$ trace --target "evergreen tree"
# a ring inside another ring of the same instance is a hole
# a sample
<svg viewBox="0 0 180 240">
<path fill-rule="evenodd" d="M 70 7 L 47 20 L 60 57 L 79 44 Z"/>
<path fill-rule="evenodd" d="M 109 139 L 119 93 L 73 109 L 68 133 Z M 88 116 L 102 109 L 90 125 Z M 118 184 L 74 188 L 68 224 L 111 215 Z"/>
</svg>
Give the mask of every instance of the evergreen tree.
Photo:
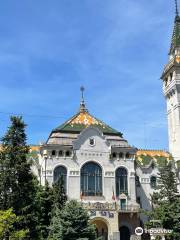
<svg viewBox="0 0 180 240">
<path fill-rule="evenodd" d="M 164 165 L 164 166 L 159 169 L 159 179 L 157 187 L 158 192 L 155 193 L 154 196 L 155 203 L 158 203 L 163 200 L 163 201 L 167 201 L 169 203 L 173 203 L 178 197 L 179 196 L 177 188 L 176 176 L 174 171 L 173 170 L 172 162 L 167 162 L 167 159 Z"/>
<path fill-rule="evenodd" d="M 11 125 L 8 129 L 6 134 L 2 139 L 2 147 L 0 155 L 0 165 L 1 169 L 0 174 L 0 210 L 6 210 L 12 208 L 15 214 L 22 217 L 22 221 L 18 225 L 18 227 L 23 228 L 28 228 L 30 231 L 30 239 L 37 239 L 37 234 L 36 230 L 37 220 L 36 215 L 34 212 L 34 202 L 36 191 L 36 185 L 37 181 L 31 172 L 31 163 L 27 159 L 27 155 L 29 151 L 29 148 L 26 143 L 26 139 L 25 128 L 26 126 L 21 117 L 10 117 Z"/>
<path fill-rule="evenodd" d="M 53 206 L 54 209 L 58 209 L 57 208 L 61 210 L 65 204 L 67 200 L 67 198 L 65 190 L 63 176 L 60 176 L 60 177 L 57 182 L 53 185 L 53 195 L 54 199 Z"/>
<path fill-rule="evenodd" d="M 60 211 L 58 210 L 56 214 L 53 219 L 54 226 L 53 224 L 51 230 L 51 236 L 50 234 L 49 240 L 53 239 L 58 240 L 70 240 L 68 239 L 75 240 L 80 239 L 95 240 L 96 238 L 96 234 L 95 227 L 89 223 L 89 217 L 87 211 L 83 208 L 81 204 L 74 200 L 71 201 L 66 203 L 65 207 Z"/>
<path fill-rule="evenodd" d="M 38 190 L 35 202 L 36 202 L 36 206 L 38 217 L 38 226 L 41 238 L 43 239 L 47 239 L 49 232 L 49 228 L 51 220 L 51 214 L 53 202 L 53 191 L 51 187 L 50 188 L 48 182 L 46 182 L 45 186 L 39 186 L 39 190 Z"/>
<path fill-rule="evenodd" d="M 180 205 L 179 192 L 178 194 L 176 179 L 175 174 L 173 170 L 172 163 L 166 161 L 165 165 L 159 169 L 159 179 L 157 187 L 157 191 L 153 193 L 152 198 L 153 209 L 151 213 L 149 214 L 148 214 L 151 220 L 160 220 L 163 228 L 173 230 L 168 239 L 176 240 L 180 240 Z M 147 222 L 147 226 L 151 227 L 151 222 Z"/>
<path fill-rule="evenodd" d="M 49 233 L 48 240 L 62 240 L 61 227 L 60 228 L 61 224 L 61 212 L 60 210 L 56 205 L 53 210 L 53 216 L 51 220 L 51 224 L 49 229 Z"/>
</svg>

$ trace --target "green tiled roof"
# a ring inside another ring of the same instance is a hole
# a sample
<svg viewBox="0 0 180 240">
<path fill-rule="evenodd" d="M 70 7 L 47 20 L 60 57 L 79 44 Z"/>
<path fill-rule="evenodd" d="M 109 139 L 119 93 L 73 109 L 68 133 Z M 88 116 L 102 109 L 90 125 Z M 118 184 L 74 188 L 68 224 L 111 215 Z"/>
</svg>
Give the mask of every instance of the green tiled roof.
<svg viewBox="0 0 180 240">
<path fill-rule="evenodd" d="M 180 47 L 180 17 L 177 15 L 175 18 L 173 33 L 171 43 L 170 53 L 173 53 L 175 48 L 178 47 Z"/>
<path fill-rule="evenodd" d="M 93 126 L 97 128 L 103 132 L 104 134 L 111 135 L 115 135 L 122 136 L 122 133 L 117 131 L 106 124 L 100 120 L 91 115 L 86 111 L 84 112 L 79 112 L 79 113 L 75 115 L 63 124 L 54 129 L 52 132 L 60 132 L 75 133 L 79 133 L 86 128 L 90 126 Z"/>
</svg>

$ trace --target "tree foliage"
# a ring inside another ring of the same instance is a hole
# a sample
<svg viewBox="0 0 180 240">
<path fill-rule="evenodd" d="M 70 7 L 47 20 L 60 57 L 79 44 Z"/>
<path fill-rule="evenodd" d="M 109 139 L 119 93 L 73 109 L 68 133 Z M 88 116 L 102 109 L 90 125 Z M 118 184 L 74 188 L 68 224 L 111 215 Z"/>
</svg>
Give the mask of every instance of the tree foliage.
<svg viewBox="0 0 180 240">
<path fill-rule="evenodd" d="M 70 240 L 68 239 L 75 240 L 80 239 L 95 240 L 96 238 L 96 234 L 95 227 L 89 223 L 89 217 L 87 211 L 83 208 L 81 204 L 74 200 L 70 200 L 72 201 L 67 202 L 65 206 L 62 210 L 56 209 L 57 210 L 52 222 L 53 222 L 51 229 L 51 233 L 49 237 L 49 240 Z"/>
<path fill-rule="evenodd" d="M 30 239 L 37 239 L 37 233 L 36 229 L 37 223 L 37 218 L 35 212 L 34 200 L 36 195 L 36 188 L 37 182 L 31 171 L 31 163 L 27 160 L 27 156 L 29 152 L 29 146 L 27 146 L 25 128 L 26 126 L 21 117 L 17 117 L 13 116 L 15 117 L 11 117 L 11 124 L 2 140 L 2 148 L 0 154 L 0 210 L 6 210 L 12 208 L 14 213 L 18 216 L 21 216 L 22 221 L 17 224 L 18 229 L 29 228 Z"/>
<path fill-rule="evenodd" d="M 0 210 L 0 239 L 15 240 L 13 239 L 20 240 L 25 239 L 26 235 L 27 237 L 28 230 L 26 229 L 16 230 L 15 226 L 20 222 L 20 218 L 15 215 L 12 210 L 13 209 L 9 209 L 4 211 Z"/>
<path fill-rule="evenodd" d="M 149 215 L 151 220 L 160 220 L 163 228 L 172 230 L 173 232 L 168 237 L 168 239 L 176 240 L 180 240 L 180 200 L 179 196 L 180 196 L 177 189 L 177 185 L 175 172 L 174 172 L 172 163 L 166 161 L 166 163 L 159 171 L 159 179 L 157 187 L 157 191 L 154 192 L 152 196 L 152 200 L 153 210 Z M 147 222 L 147 226 L 151 227 L 151 222 Z"/>
<path fill-rule="evenodd" d="M 53 194 L 53 190 L 49 185 L 47 181 L 45 185 L 46 186 L 39 186 L 39 188 L 37 192 L 37 197 L 36 195 L 35 203 L 38 219 L 38 228 L 39 234 L 41 239 L 47 239 L 47 238 L 49 234 L 49 228 L 51 220 L 51 215 L 54 198 Z"/>
<path fill-rule="evenodd" d="M 53 184 L 53 198 L 54 196 L 53 207 L 54 209 L 58 209 L 57 208 L 61 210 L 64 206 L 67 200 L 67 197 L 64 184 L 63 176 L 60 176 L 60 177 L 57 182 Z"/>
</svg>

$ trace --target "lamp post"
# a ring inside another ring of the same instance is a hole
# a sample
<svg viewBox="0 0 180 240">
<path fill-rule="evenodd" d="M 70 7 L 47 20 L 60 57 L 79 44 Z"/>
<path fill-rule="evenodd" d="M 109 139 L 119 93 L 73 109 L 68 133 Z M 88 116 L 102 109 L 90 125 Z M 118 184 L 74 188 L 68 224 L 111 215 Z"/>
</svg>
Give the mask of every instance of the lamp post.
<svg viewBox="0 0 180 240">
<path fill-rule="evenodd" d="M 46 174 L 47 164 L 47 160 L 48 154 L 47 150 L 45 150 L 43 151 L 43 155 L 45 166 L 45 176 L 44 174 L 45 181 L 45 185 L 46 183 L 46 178 L 47 178 Z"/>
</svg>

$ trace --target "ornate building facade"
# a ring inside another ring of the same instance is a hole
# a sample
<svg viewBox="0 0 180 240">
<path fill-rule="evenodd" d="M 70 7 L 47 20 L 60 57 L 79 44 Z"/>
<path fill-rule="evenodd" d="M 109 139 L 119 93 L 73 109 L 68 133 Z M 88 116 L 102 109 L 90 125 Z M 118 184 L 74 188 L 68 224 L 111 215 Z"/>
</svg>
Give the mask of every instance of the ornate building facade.
<svg viewBox="0 0 180 240">
<path fill-rule="evenodd" d="M 82 99 L 80 104 L 80 108 L 77 114 L 60 126 L 52 130 L 47 141 L 38 148 L 32 146 L 32 153 L 38 151 L 38 166 L 33 169 L 39 177 L 40 182 L 44 184 L 46 180 L 51 184 L 55 182 L 61 177 L 63 177 L 64 185 L 68 199 L 75 199 L 82 202 L 83 206 L 87 209 L 90 215 L 92 223 L 96 225 L 98 235 L 103 237 L 104 240 L 130 240 L 137 239 L 135 233 L 135 228 L 141 226 L 146 219 L 140 212 L 140 208 L 147 210 L 151 210 L 151 195 L 156 187 L 158 172 L 158 168 L 161 167 L 166 159 L 170 159 L 171 155 L 168 152 L 155 150 L 139 150 L 134 147 L 129 145 L 122 133 L 112 128 L 100 120 L 90 114 L 85 105 L 82 87 Z M 169 134 L 170 152 L 176 161 L 180 160 L 180 18 L 177 11 L 170 53 L 170 62 L 166 65 L 162 76 L 164 93 L 167 101 Z"/>
<path fill-rule="evenodd" d="M 46 143 L 40 146 L 39 153 L 39 160 L 40 170 L 39 175 L 41 183 L 44 184 L 46 179 L 51 185 L 63 176 L 64 185 L 68 199 L 75 199 L 82 202 L 83 206 L 87 209 L 91 217 L 91 222 L 96 225 L 98 235 L 103 237 L 104 240 L 129 240 L 137 239 L 135 233 L 135 228 L 141 226 L 146 219 L 139 212 L 140 208 L 150 210 L 151 206 L 150 195 L 156 186 L 156 182 L 159 164 L 164 160 L 169 158 L 169 154 L 162 151 L 151 151 L 139 150 L 129 145 L 127 140 L 123 139 L 123 134 L 112 128 L 100 120 L 91 115 L 87 110 L 82 95 L 82 99 L 79 112 L 62 125 L 52 130 Z"/>
</svg>

